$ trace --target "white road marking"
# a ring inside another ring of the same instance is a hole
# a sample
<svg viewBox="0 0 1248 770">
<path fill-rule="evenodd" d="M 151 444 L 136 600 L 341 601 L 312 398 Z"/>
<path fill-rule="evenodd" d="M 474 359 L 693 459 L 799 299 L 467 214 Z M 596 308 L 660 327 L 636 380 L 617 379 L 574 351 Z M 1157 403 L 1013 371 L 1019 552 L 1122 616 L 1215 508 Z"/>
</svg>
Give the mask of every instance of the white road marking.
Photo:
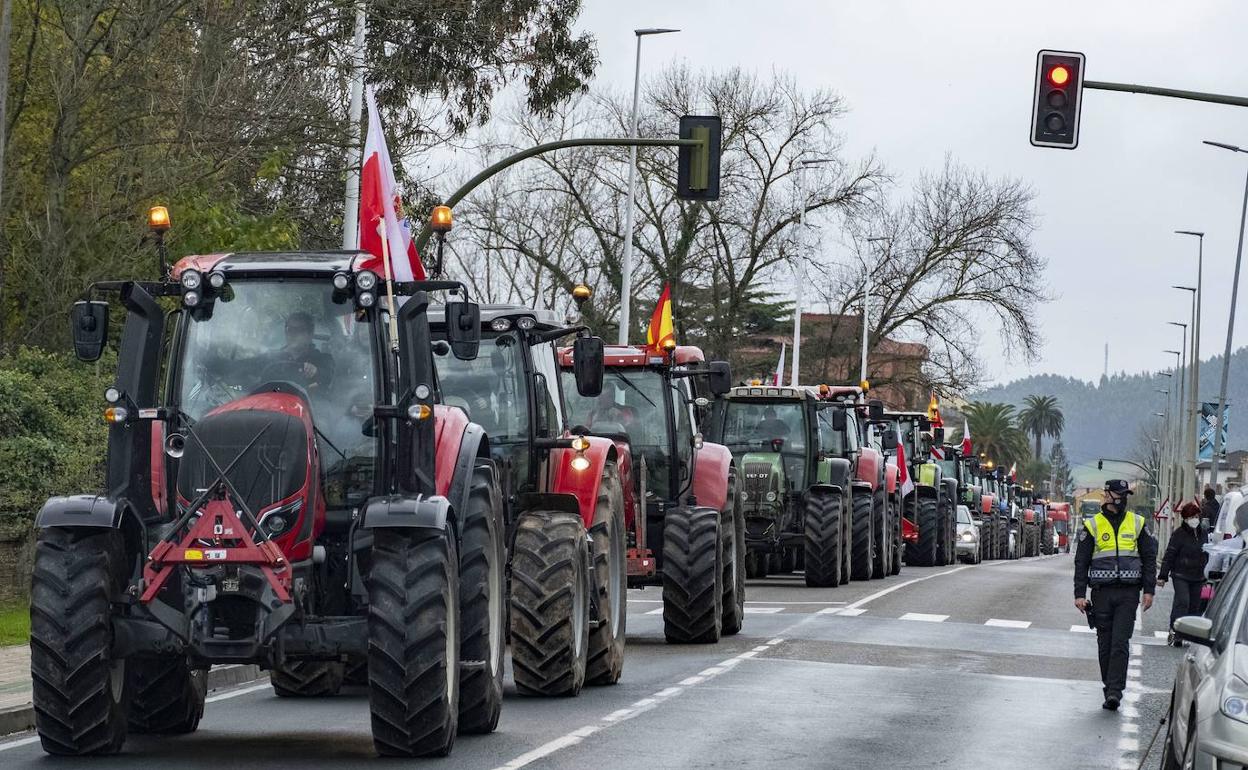
<svg viewBox="0 0 1248 770">
<path fill-rule="evenodd" d="M 942 622 L 948 619 L 949 615 L 918 613 L 905 613 L 898 619 L 905 620 L 927 622 Z"/>
<path fill-rule="evenodd" d="M 746 606 L 744 609 L 745 614 L 773 614 L 781 612 L 784 608 L 776 606 L 768 607 L 754 607 Z"/>
<path fill-rule="evenodd" d="M 1071 632 L 1084 633 L 1095 633 L 1094 629 L 1090 628 L 1086 625 L 1073 625 L 1069 628 Z"/>
<path fill-rule="evenodd" d="M 39 742 L 40 738 L 36 735 L 24 738 L 23 738 L 6 743 L 0 745 L 0 751 L 5 751 Z"/>
<path fill-rule="evenodd" d="M 680 686 L 685 687 L 693 686 L 702 682 L 706 679 L 706 677 L 694 675 L 686 678 L 678 683 Z"/>
<path fill-rule="evenodd" d="M 235 690 L 233 690 L 204 699 L 206 703 L 212 703 L 237 697 L 259 691 L 271 689 L 271 685 L 268 681 L 263 684 L 255 685 Z"/>
<path fill-rule="evenodd" d="M 794 605 L 813 605 L 818 606 L 841 605 L 847 604 L 846 601 L 779 601 L 757 600 L 746 600 L 745 605 L 781 605 L 785 606 Z M 662 599 L 637 599 L 629 597 L 628 603 L 633 604 L 662 604 Z"/>
<path fill-rule="evenodd" d="M 646 615 L 661 615 L 664 611 L 662 607 L 651 610 L 644 613 Z"/>
<path fill-rule="evenodd" d="M 848 610 L 856 609 L 864 605 L 895 591 L 913 584 L 941 576 L 952 574 L 963 570 L 970 569 L 977 565 L 965 565 L 953 569 L 931 574 L 905 581 L 889 587 L 849 604 L 846 608 Z"/>
<path fill-rule="evenodd" d="M 1016 628 L 1025 629 L 1031 627 L 1031 621 L 1012 620 L 1004 619 L 997 619 L 993 618 L 986 621 L 984 625 L 987 626 L 1009 628 Z"/>
</svg>

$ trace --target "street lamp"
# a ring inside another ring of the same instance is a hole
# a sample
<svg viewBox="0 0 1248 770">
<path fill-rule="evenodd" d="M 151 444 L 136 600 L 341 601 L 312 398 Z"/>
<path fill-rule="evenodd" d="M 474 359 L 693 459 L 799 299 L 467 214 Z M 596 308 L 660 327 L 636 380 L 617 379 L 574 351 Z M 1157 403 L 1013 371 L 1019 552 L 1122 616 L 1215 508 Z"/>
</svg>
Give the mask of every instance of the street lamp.
<svg viewBox="0 0 1248 770">
<path fill-rule="evenodd" d="M 1168 489 L 1168 497 L 1173 499 L 1175 490 L 1177 446 L 1175 425 L 1178 417 L 1181 413 L 1181 406 L 1177 401 L 1178 409 L 1171 409 L 1169 397 L 1167 403 L 1167 419 L 1165 428 L 1167 436 L 1167 442 L 1168 448 L 1166 465 L 1169 482 Z M 1163 352 L 1176 355 L 1176 360 L 1171 377 L 1178 376 L 1179 382 L 1183 379 L 1178 375 L 1180 363 L 1182 359 L 1182 352 L 1174 350 L 1164 350 Z"/>
<path fill-rule="evenodd" d="M 628 345 L 632 288 L 633 235 L 635 202 L 636 146 L 630 146 L 626 211 L 625 220 L 621 291 L 620 298 L 621 308 L 618 338 L 620 345 Z M 636 40 L 635 72 L 631 119 L 630 139 L 637 139 L 641 42 L 644 36 L 671 33 L 681 31 L 677 29 L 655 28 L 634 29 Z"/>
<path fill-rule="evenodd" d="M 797 284 L 795 302 L 791 385 L 796 388 L 799 383 L 801 335 L 801 319 L 804 302 L 805 277 L 801 262 L 802 256 L 800 245 L 805 234 L 805 217 L 807 206 L 807 200 L 805 184 L 805 169 L 811 166 L 832 162 L 831 158 L 802 159 L 798 164 L 799 214 L 798 251 L 794 265 L 794 275 Z"/>
<path fill-rule="evenodd" d="M 1199 384 L 1201 356 L 1200 352 L 1203 290 L 1203 232 L 1190 230 L 1176 230 L 1174 233 L 1198 238 L 1198 264 L 1196 289 L 1194 293 L 1195 305 L 1192 332 L 1192 364 L 1191 385 L 1188 395 L 1189 400 L 1188 435 L 1189 445 L 1186 450 L 1191 464 L 1194 484 L 1196 480 L 1195 466 L 1198 454 L 1198 419 L 1201 400 Z"/>
<path fill-rule="evenodd" d="M 1181 358 L 1182 366 L 1182 373 L 1179 380 L 1179 396 L 1176 405 L 1176 423 L 1175 427 L 1176 439 L 1174 458 L 1179 489 L 1179 500 L 1183 497 L 1187 492 L 1185 461 L 1184 455 L 1187 444 L 1185 432 L 1187 421 L 1184 417 L 1184 411 L 1186 407 L 1186 384 L 1190 366 L 1187 356 L 1187 342 L 1188 324 L 1170 321 L 1166 324 L 1181 328 L 1183 333 Z"/>
<path fill-rule="evenodd" d="M 1245 220 L 1248 215 L 1248 175 L 1246 175 L 1245 188 L 1233 278 L 1230 309 L 1228 319 L 1227 335 L 1222 368 L 1217 410 L 1215 414 L 1211 469 L 1210 486 L 1216 490 L 1220 455 L 1222 448 L 1223 419 L 1225 408 L 1234 323 L 1243 247 Z M 1234 145 L 1204 140 L 1205 144 L 1239 153 L 1248 153 L 1248 151 Z"/>
</svg>

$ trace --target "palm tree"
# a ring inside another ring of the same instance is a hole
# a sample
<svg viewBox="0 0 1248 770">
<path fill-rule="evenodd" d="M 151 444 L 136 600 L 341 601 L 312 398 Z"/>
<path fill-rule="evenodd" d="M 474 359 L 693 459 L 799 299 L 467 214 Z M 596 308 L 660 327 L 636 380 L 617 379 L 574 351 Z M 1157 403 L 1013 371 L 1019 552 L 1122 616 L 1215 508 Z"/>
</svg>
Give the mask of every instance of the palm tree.
<svg viewBox="0 0 1248 770">
<path fill-rule="evenodd" d="M 1064 418 L 1056 397 L 1031 395 L 1025 398 L 1026 405 L 1018 415 L 1019 426 L 1026 432 L 1034 436 L 1035 442 L 1034 458 L 1041 458 L 1043 436 L 1059 437 L 1064 427 Z"/>
<path fill-rule="evenodd" d="M 1026 461 L 1029 453 L 1026 434 L 1017 426 L 1014 406 L 1006 404 L 983 402 L 970 402 L 963 410 L 977 451 L 998 465 L 1005 466 Z"/>
</svg>

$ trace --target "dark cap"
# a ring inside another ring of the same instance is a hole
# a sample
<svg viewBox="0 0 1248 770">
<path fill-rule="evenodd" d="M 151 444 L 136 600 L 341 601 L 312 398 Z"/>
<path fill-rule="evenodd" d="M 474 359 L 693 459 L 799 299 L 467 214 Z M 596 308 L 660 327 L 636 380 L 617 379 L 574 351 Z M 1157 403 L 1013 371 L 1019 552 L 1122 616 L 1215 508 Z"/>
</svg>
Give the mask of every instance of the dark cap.
<svg viewBox="0 0 1248 770">
<path fill-rule="evenodd" d="M 1131 492 L 1128 481 L 1120 479 L 1107 480 L 1104 488 L 1106 492 L 1123 495 L 1130 495 Z"/>
</svg>

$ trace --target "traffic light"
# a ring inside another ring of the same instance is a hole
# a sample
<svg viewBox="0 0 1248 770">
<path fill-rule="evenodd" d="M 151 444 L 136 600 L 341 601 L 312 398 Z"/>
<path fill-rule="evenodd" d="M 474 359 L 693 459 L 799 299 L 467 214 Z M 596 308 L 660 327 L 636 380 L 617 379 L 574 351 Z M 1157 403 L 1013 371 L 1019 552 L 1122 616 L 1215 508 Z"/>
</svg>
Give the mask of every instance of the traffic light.
<svg viewBox="0 0 1248 770">
<path fill-rule="evenodd" d="M 721 118 L 717 116 L 698 116 L 686 115 L 679 118 L 679 139 L 697 139 L 703 141 L 700 146 L 680 146 L 678 150 L 677 186 L 676 197 L 686 200 L 716 201 L 719 196 L 721 142 L 722 129 Z"/>
<path fill-rule="evenodd" d="M 1077 146 L 1085 58 L 1082 53 L 1043 50 L 1038 53 L 1033 104 L 1031 142 L 1033 146 L 1073 149 Z"/>
</svg>

